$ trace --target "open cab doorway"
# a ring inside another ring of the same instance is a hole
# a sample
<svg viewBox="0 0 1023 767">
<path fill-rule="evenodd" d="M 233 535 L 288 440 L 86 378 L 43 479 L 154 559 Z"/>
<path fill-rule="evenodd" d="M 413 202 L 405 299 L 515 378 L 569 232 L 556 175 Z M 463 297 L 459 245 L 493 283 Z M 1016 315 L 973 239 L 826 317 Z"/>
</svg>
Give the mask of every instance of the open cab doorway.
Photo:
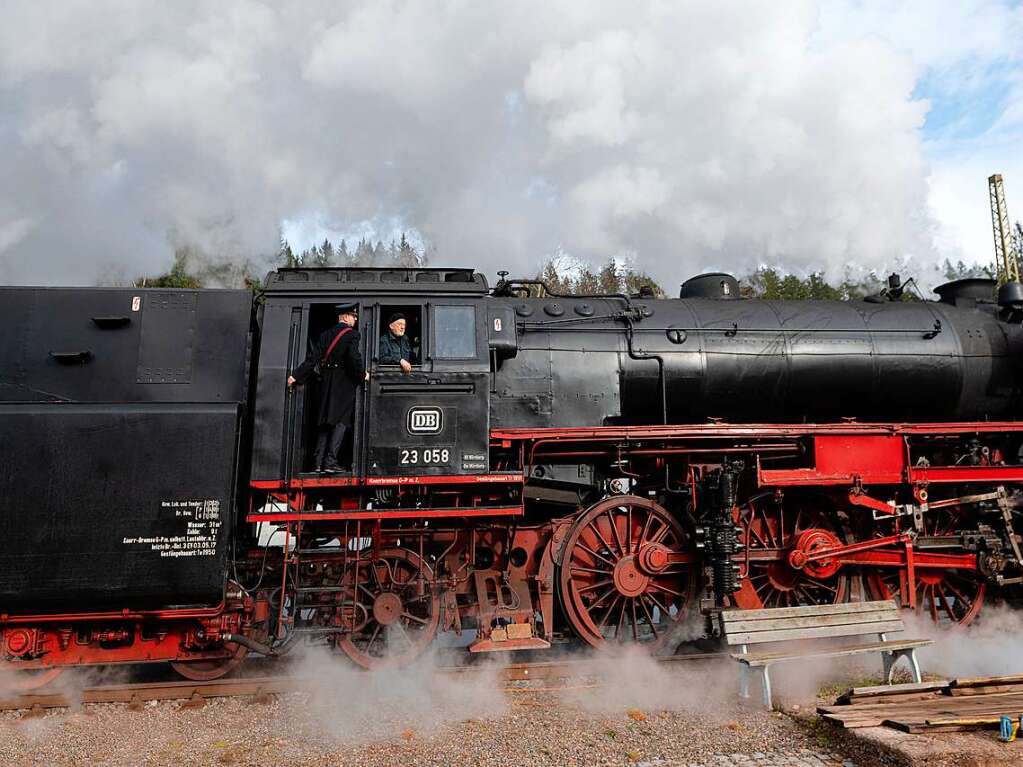
<svg viewBox="0 0 1023 767">
<path fill-rule="evenodd" d="M 302 387 L 295 387 L 292 406 L 295 439 L 296 443 L 294 473 L 300 477 L 354 477 L 362 474 L 362 441 L 366 385 L 364 381 L 354 382 L 354 415 L 335 456 L 342 470 L 326 473 L 317 470 L 315 454 L 317 442 L 324 430 L 320 422 L 320 405 L 324 387 L 323 370 L 309 378 Z M 337 302 L 355 303 L 359 310 L 359 318 L 355 327 L 360 336 L 359 347 L 365 368 L 369 371 L 369 348 L 368 339 L 372 337 L 372 319 L 359 303 L 336 298 L 324 303 L 309 303 L 304 314 L 306 318 L 298 335 L 305 341 L 297 357 L 299 363 L 308 355 L 316 353 L 316 344 L 321 335 L 336 328 L 340 332 Z"/>
</svg>

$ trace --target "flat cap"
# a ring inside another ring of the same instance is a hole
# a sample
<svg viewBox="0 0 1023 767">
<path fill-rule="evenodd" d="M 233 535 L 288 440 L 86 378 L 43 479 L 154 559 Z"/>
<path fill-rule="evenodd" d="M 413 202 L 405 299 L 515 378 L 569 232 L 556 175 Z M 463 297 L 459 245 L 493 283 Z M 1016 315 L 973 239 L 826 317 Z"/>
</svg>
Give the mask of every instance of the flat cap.
<svg viewBox="0 0 1023 767">
<path fill-rule="evenodd" d="M 389 325 L 399 320 L 407 320 L 406 316 L 401 312 L 395 312 L 390 315 L 387 321 L 388 326 Z"/>
</svg>

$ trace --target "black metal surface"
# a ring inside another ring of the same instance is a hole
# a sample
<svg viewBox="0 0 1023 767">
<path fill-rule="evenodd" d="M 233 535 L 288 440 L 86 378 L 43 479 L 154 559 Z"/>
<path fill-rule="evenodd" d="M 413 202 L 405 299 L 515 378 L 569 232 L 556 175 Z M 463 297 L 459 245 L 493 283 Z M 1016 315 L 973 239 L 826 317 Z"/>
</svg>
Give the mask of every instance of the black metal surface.
<svg viewBox="0 0 1023 767">
<path fill-rule="evenodd" d="M 367 474 L 375 476 L 477 474 L 489 471 L 489 422 L 487 410 L 489 375 L 481 372 L 438 372 L 415 381 L 395 373 L 380 374 L 371 391 L 372 407 L 367 450 Z"/>
<path fill-rule="evenodd" d="M 735 277 L 726 273 L 708 273 L 695 276 L 687 280 L 681 285 L 679 297 L 683 299 L 700 298 L 706 298 L 724 300 L 736 300 L 740 298 L 739 284 Z"/>
<path fill-rule="evenodd" d="M 252 307 L 251 292 L 222 290 L 182 291 L 109 288 L 0 288 L 0 402 L 242 402 L 246 391 L 246 350 Z M 71 365 L 53 355 L 89 353 L 90 358 Z"/>
<path fill-rule="evenodd" d="M 1000 322 L 993 305 L 974 304 L 968 309 L 935 302 L 883 303 L 690 299 L 625 301 L 558 298 L 567 310 L 562 318 L 552 319 L 543 313 L 544 299 L 508 299 L 518 314 L 518 355 L 499 364 L 492 404 L 493 423 L 505 426 L 562 426 L 661 422 L 661 389 L 663 385 L 670 423 L 703 422 L 709 417 L 748 422 L 831 420 L 852 416 L 862 420 L 933 421 L 1013 417 L 1018 413 L 1019 367 L 1023 338 L 1019 325 Z M 593 318 L 582 318 L 570 310 L 575 302 L 597 304 Z M 633 348 L 630 353 L 627 330 L 631 324 Z"/>
<path fill-rule="evenodd" d="M 485 295 L 489 289 L 485 276 L 470 269 L 458 268 L 282 268 L 268 274 L 265 283 L 266 294 L 272 296 L 321 294 L 326 293 L 349 295 L 353 293 L 372 295 L 382 295 L 406 293 L 469 294 Z"/>
<path fill-rule="evenodd" d="M 4 499 L 0 522 L 0 534 L 7 543 L 0 553 L 0 604 L 5 612 L 54 608 L 93 610 L 218 603 L 222 597 L 231 521 L 238 405 L 98 405 L 0 404 L 0 491 Z"/>
<path fill-rule="evenodd" d="M 124 289 L 25 289 L 0 289 L 0 533 L 7 544 L 0 553 L 0 613 L 56 609 L 89 610 L 217 604 L 222 598 L 234 504 L 240 424 L 245 405 L 252 303 L 249 291 L 171 291 Z"/>
<path fill-rule="evenodd" d="M 0 289 L 0 531 L 11 544 L 0 554 L 0 610 L 215 604 L 222 594 L 237 480 L 287 480 L 306 468 L 315 386 L 288 391 L 286 377 L 306 354 L 308 340 L 335 321 L 337 300 L 358 301 L 364 358 L 373 361 L 383 311 L 398 305 L 418 313 L 419 348 L 411 376 L 371 363 L 372 379 L 359 396 L 351 458 L 359 475 L 477 474 L 489 472 L 489 428 L 704 422 L 709 416 L 748 422 L 825 421 L 848 416 L 863 420 L 936 421 L 1017 417 L 1022 338 L 1020 325 L 1001 321 L 996 304 L 978 297 L 983 285 L 945 291 L 945 302 L 787 302 L 710 298 L 656 300 L 624 296 L 526 298 L 531 283 L 506 282 L 501 296 L 487 296 L 485 279 L 469 270 L 283 270 L 270 277 L 257 335 L 252 334 L 252 298 L 248 292 L 114 289 Z M 563 474 L 568 469 L 545 465 L 534 480 L 548 501 L 571 503 L 594 478 Z M 219 527 L 189 534 L 185 512 L 215 509 Z M 250 381 L 247 366 L 250 339 L 258 339 L 258 366 Z M 198 544 L 203 556 L 174 554 L 176 544 Z M 462 330 L 473 308 L 475 333 Z M 251 414 L 252 434 L 241 431 Z"/>
<path fill-rule="evenodd" d="M 342 464 L 352 463 L 355 474 L 371 475 L 450 474 L 476 474 L 489 470 L 488 440 L 490 383 L 489 298 L 449 294 L 434 295 L 437 283 L 376 283 L 359 294 L 359 328 L 371 374 L 356 412 L 354 439 L 343 448 Z M 307 418 L 316 396 L 316 383 L 289 391 L 284 384 L 289 373 L 304 355 L 307 343 L 333 315 L 323 307 L 333 307 L 334 295 L 319 288 L 301 292 L 288 282 L 288 289 L 268 294 L 264 310 L 256 388 L 252 477 L 256 480 L 274 480 L 299 474 L 310 469 L 309 452 L 315 436 Z M 376 339 L 386 324 L 386 314 L 394 304 L 390 291 L 393 284 L 418 286 L 420 296 L 406 295 L 401 300 L 406 311 L 416 310 L 423 319 L 422 348 L 417 355 L 411 376 L 402 375 L 396 366 L 382 366 L 375 359 Z M 444 358 L 439 353 L 450 339 L 438 339 L 438 310 L 469 307 L 476 310 L 467 341 L 474 354 L 463 358 Z M 443 429 L 438 433 L 412 432 L 409 428 L 409 411 L 414 408 L 440 408 Z M 501 349 L 514 354 L 514 324 Z M 480 280 L 449 283 L 474 289 Z M 439 270 L 442 277 L 451 270 Z"/>
</svg>

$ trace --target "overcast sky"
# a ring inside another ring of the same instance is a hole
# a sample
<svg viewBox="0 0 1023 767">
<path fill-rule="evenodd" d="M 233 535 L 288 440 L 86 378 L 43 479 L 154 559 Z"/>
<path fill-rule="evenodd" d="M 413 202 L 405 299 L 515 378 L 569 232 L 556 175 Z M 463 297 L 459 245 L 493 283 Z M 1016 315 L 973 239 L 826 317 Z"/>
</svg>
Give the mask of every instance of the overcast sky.
<svg viewBox="0 0 1023 767">
<path fill-rule="evenodd" d="M 1023 218 L 1023 5 L 977 0 L 787 2 L 676 0 L 661 3 L 320 1 L 0 0 L 0 284 L 81 284 L 160 271 L 169 266 L 175 242 L 196 245 L 216 259 L 256 259 L 274 252 L 281 227 L 300 249 L 325 236 L 389 237 L 404 228 L 415 232 L 438 252 L 437 262 L 527 273 L 556 251 L 599 262 L 611 255 L 630 257 L 668 286 L 705 268 L 744 272 L 763 264 L 839 276 L 847 267 L 884 269 L 903 261 L 922 273 L 945 258 L 985 263 L 993 258 L 985 179 L 1002 171 L 1013 218 Z"/>
</svg>

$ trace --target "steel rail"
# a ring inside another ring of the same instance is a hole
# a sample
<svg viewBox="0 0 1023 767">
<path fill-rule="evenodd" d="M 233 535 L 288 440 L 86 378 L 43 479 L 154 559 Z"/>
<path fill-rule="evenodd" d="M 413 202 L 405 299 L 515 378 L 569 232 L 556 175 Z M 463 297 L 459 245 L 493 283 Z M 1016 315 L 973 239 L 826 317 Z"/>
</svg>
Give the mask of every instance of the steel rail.
<svg viewBox="0 0 1023 767">
<path fill-rule="evenodd" d="M 177 681 L 117 684 L 86 687 L 74 692 L 44 689 L 0 698 L 0 711 L 26 710 L 32 713 L 42 713 L 48 709 L 77 707 L 84 704 L 107 703 L 122 703 L 136 707 L 152 701 L 185 701 L 185 705 L 199 707 L 209 699 L 250 696 L 257 701 L 264 700 L 270 696 L 303 691 L 316 691 L 319 682 L 314 678 L 284 675 L 230 678 L 207 682 Z M 498 669 L 498 681 L 504 683 L 601 676 L 601 663 L 599 659 L 573 659 L 557 661 L 513 663 Z M 492 672 L 492 667 L 484 663 L 437 668 L 438 675 L 467 676 Z M 662 665 L 726 658 L 725 653 L 699 653 L 654 659 Z M 530 688 L 516 688 L 525 691 Z"/>
</svg>

